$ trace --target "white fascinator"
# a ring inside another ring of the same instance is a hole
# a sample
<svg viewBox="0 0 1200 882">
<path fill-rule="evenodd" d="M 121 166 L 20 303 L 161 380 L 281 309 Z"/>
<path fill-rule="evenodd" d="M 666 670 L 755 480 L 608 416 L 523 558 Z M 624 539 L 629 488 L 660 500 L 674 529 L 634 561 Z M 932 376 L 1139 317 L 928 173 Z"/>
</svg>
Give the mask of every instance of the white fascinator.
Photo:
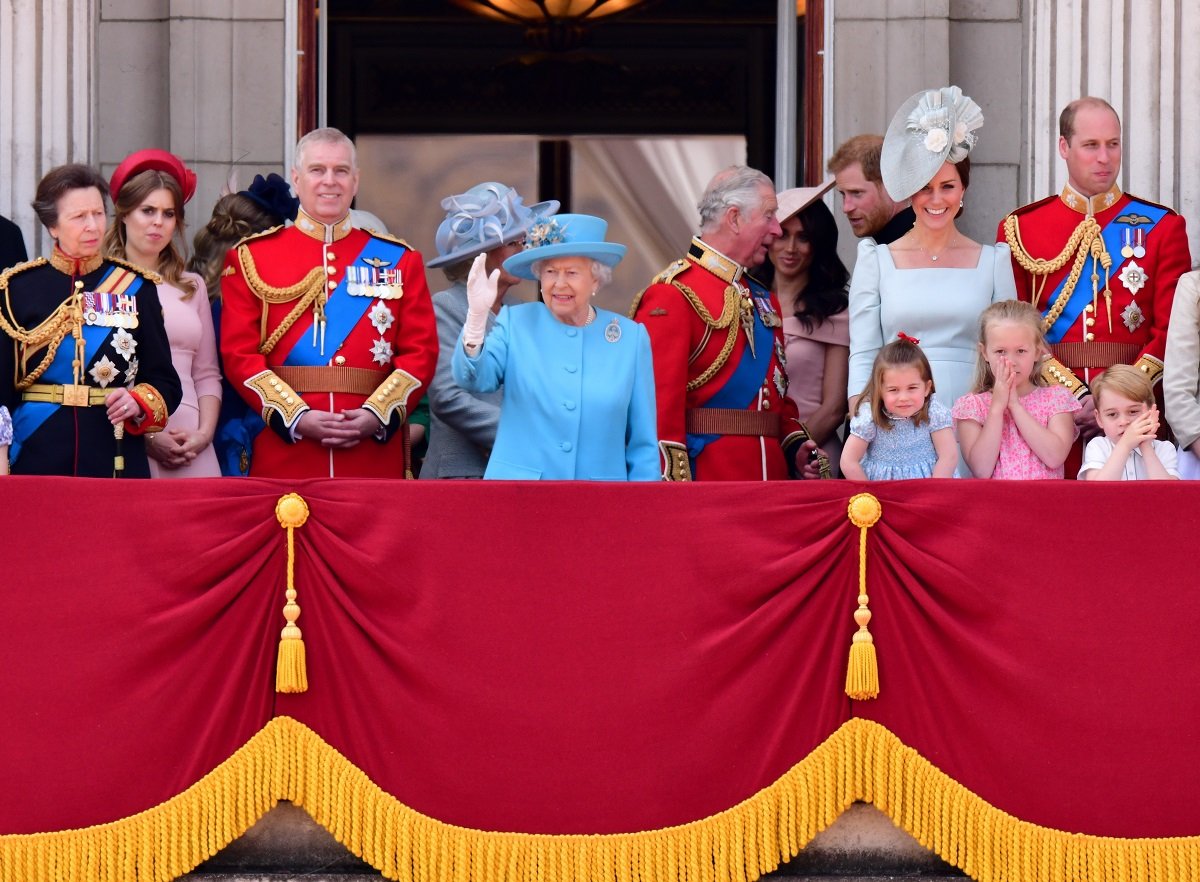
<svg viewBox="0 0 1200 882">
<path fill-rule="evenodd" d="M 880 162 L 883 183 L 890 197 L 897 202 L 906 200 L 928 183 L 945 162 L 957 163 L 966 157 L 977 141 L 976 131 L 982 126 L 984 119 L 981 108 L 956 85 L 918 92 L 903 103 L 893 118 L 885 135 Z"/>
</svg>

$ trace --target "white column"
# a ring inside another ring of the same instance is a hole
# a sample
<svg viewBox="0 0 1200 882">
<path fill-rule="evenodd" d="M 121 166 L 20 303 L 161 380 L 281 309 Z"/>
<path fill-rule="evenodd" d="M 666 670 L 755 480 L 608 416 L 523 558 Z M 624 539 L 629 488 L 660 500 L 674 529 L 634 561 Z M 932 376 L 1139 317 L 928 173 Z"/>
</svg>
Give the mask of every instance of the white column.
<svg viewBox="0 0 1200 882">
<path fill-rule="evenodd" d="M 777 58 L 775 139 L 776 143 L 774 183 L 778 191 L 794 187 L 796 183 L 798 80 L 799 61 L 798 44 L 798 27 L 795 0 L 777 0 Z"/>
<path fill-rule="evenodd" d="M 30 207 L 38 180 L 52 167 L 67 162 L 91 162 L 94 144 L 95 122 L 92 94 L 95 80 L 94 64 L 95 0 L 0 0 L 0 130 L 6 134 L 0 141 L 0 211 L 21 226 L 31 257 L 48 251 L 49 241 Z"/>
<path fill-rule="evenodd" d="M 1138 196 L 1170 206 L 1193 221 L 1188 225 L 1193 257 L 1200 260 L 1200 168 L 1193 158 L 1200 152 L 1200 109 L 1181 86 L 1200 82 L 1200 63 L 1195 54 L 1181 49 L 1200 41 L 1200 9 L 1194 0 L 1032 0 L 1027 17 L 1028 74 L 1026 87 L 1028 162 L 1022 181 L 1024 199 L 1033 200 L 1058 191 L 1065 182 L 1065 168 L 1057 153 L 1057 118 L 1061 108 L 1074 99 L 1088 94 L 1110 101 L 1122 119 L 1124 148 L 1122 186 Z"/>
</svg>

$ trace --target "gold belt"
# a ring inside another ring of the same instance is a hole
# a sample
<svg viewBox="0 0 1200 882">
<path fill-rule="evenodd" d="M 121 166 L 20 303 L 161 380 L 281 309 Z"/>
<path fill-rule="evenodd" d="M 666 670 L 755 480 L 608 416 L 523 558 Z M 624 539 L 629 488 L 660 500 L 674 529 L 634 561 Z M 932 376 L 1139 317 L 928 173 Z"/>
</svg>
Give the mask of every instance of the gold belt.
<svg viewBox="0 0 1200 882">
<path fill-rule="evenodd" d="M 1106 368 L 1115 364 L 1133 364 L 1142 350 L 1138 345 L 1112 342 L 1069 342 L 1063 343 L 1051 344 L 1050 348 L 1053 355 L 1069 368 L 1073 370 L 1085 368 Z"/>
<path fill-rule="evenodd" d="M 29 386 L 21 395 L 23 401 L 52 403 L 75 407 L 84 407 L 104 404 L 107 397 L 115 390 L 81 385 L 65 385 L 36 383 Z"/>
<path fill-rule="evenodd" d="M 686 411 L 686 432 L 693 434 L 744 435 L 751 436 L 778 437 L 782 424 L 779 412 L 771 412 L 716 408 L 691 408 Z"/>
<path fill-rule="evenodd" d="M 280 366 L 273 369 L 274 373 L 298 393 L 315 393 L 319 392 L 357 394 L 365 397 L 374 393 L 392 371 L 365 368 L 316 366 Z"/>
</svg>

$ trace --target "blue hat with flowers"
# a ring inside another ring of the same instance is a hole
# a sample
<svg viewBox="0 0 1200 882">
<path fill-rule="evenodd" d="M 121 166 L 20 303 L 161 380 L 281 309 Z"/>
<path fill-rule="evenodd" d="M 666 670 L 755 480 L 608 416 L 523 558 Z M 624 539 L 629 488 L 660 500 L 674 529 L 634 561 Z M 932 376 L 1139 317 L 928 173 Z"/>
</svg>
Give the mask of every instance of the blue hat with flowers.
<svg viewBox="0 0 1200 882">
<path fill-rule="evenodd" d="M 515 276 L 526 279 L 534 279 L 532 264 L 537 261 L 557 257 L 583 257 L 597 260 L 611 268 L 620 262 L 627 250 L 626 245 L 605 241 L 607 222 L 599 217 L 580 214 L 561 214 L 533 225 L 526 235 L 526 249 L 504 261 L 504 269 Z"/>
<path fill-rule="evenodd" d="M 448 212 L 438 228 L 435 238 L 438 256 L 425 263 L 430 268 L 452 264 L 523 238 L 534 223 L 555 213 L 561 204 L 553 199 L 527 207 L 514 188 L 495 182 L 485 182 L 476 185 L 464 193 L 447 197 L 440 205 Z"/>
</svg>

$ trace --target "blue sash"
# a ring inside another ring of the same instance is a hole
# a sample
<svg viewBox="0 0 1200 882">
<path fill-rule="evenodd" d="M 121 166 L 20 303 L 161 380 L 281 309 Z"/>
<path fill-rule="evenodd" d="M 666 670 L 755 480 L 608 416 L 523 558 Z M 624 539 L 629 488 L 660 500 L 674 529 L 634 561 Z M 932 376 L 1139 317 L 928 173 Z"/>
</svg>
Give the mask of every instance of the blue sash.
<svg viewBox="0 0 1200 882">
<path fill-rule="evenodd" d="M 774 361 L 775 347 L 774 331 L 764 325 L 756 306 L 753 311 L 754 355 L 749 346 L 743 347 L 742 354 L 733 372 L 726 381 L 702 406 L 708 408 L 747 409 L 754 401 Z M 687 436 L 687 448 L 695 476 L 695 460 L 708 444 L 721 436 L 714 434 L 689 434 Z M 770 298 L 769 291 L 748 277 L 744 277 L 753 298 Z M 742 333 L 739 323 L 733 333 Z"/>
<path fill-rule="evenodd" d="M 1150 232 L 1167 213 L 1167 209 L 1132 200 L 1125 205 L 1120 214 L 1103 228 L 1102 235 L 1105 248 L 1110 255 L 1120 257 L 1123 229 L 1133 226 L 1146 229 L 1148 242 Z M 1086 285 L 1093 270 L 1103 277 L 1104 272 L 1095 259 L 1090 257 L 1091 270 L 1087 261 L 1065 308 L 1046 334 L 1046 341 L 1053 344 L 1060 342 L 1092 299 L 1092 294 Z M 1069 272 L 1063 278 L 1048 299 L 1044 316 L 1053 305 L 1069 277 Z M 1130 214 L 1140 215 L 1148 219 L 1148 224 L 1130 224 L 1119 219 Z M 1123 258 L 1119 264 L 1115 259 L 1109 277 L 1117 275 L 1124 262 Z"/>
<path fill-rule="evenodd" d="M 283 363 L 289 366 L 322 366 L 328 364 L 330 353 L 336 352 L 370 308 L 374 300 L 371 296 L 349 295 L 348 290 L 351 276 L 350 267 L 362 267 L 368 270 L 375 269 L 365 262 L 367 258 L 378 260 L 391 260 L 390 267 L 396 269 L 406 249 L 399 244 L 371 236 L 362 251 L 348 267 L 341 281 L 328 298 L 325 310 L 326 323 L 324 355 L 321 350 L 321 342 L 319 338 L 315 340 L 312 331 L 300 335 Z"/>
<path fill-rule="evenodd" d="M 16 412 L 12 414 L 13 438 L 9 453 L 10 462 L 16 462 L 25 441 L 33 435 L 62 405 L 49 402 L 22 401 L 16 408 Z M 65 337 L 52 362 L 41 378 L 41 382 L 59 385 L 69 385 L 75 383 L 73 365 L 75 344 L 67 345 Z M 82 332 L 85 342 L 84 366 L 90 364 L 100 348 L 108 339 L 114 329 L 110 327 L 90 325 L 83 325 Z M 111 266 L 100 282 L 99 289 L 114 271 L 124 271 L 121 267 Z M 139 280 L 131 292 L 125 292 L 135 295 L 143 283 Z"/>
</svg>

